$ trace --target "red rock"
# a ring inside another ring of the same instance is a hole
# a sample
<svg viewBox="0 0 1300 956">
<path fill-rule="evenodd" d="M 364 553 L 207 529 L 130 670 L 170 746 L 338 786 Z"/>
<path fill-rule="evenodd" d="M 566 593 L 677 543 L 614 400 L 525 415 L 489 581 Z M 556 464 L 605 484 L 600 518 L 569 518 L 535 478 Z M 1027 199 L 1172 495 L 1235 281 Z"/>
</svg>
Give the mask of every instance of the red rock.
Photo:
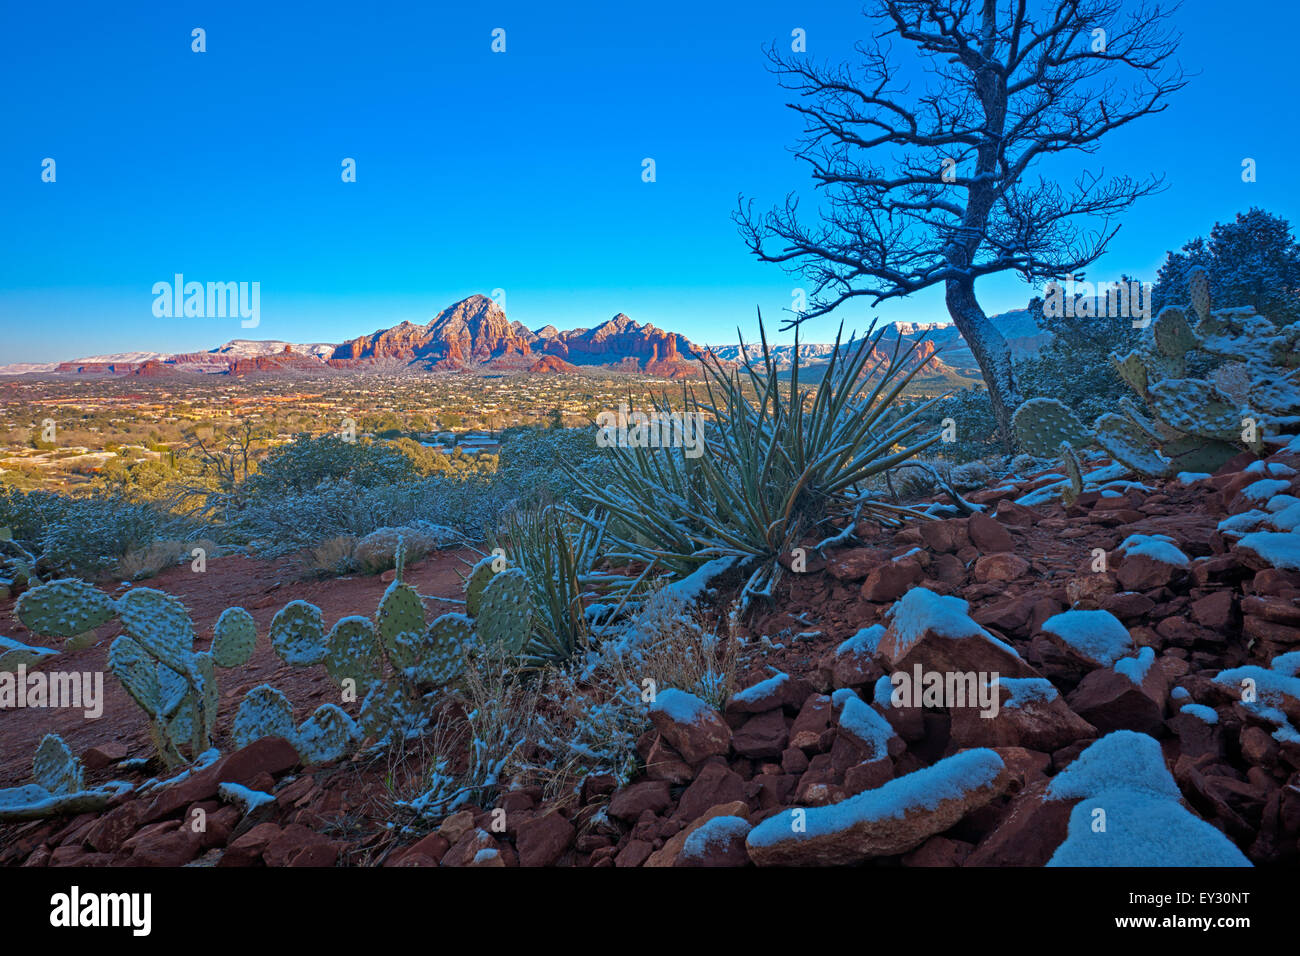
<svg viewBox="0 0 1300 956">
<path fill-rule="evenodd" d="M 96 867 L 102 867 L 111 865 L 113 858 L 111 854 L 103 853 L 89 852 L 79 846 L 65 845 L 54 849 L 48 862 L 47 866 Z"/>
<path fill-rule="evenodd" d="M 1168 586 L 1186 576 L 1185 570 L 1173 564 L 1155 560 L 1147 555 L 1130 553 L 1124 556 L 1116 574 L 1120 587 L 1127 591 L 1148 591 Z"/>
<path fill-rule="evenodd" d="M 746 792 L 745 784 L 740 776 L 721 763 L 709 763 L 704 766 L 695 780 L 683 793 L 674 817 L 683 822 L 689 822 L 697 818 L 711 807 L 745 800 Z"/>
<path fill-rule="evenodd" d="M 831 698 L 827 695 L 813 694 L 806 699 L 789 732 L 789 744 L 790 748 L 812 749 L 818 746 L 822 737 L 830 728 L 833 715 Z"/>
<path fill-rule="evenodd" d="M 1030 527 L 1037 522 L 1038 516 L 1032 509 L 1004 499 L 999 501 L 994 511 L 993 517 L 1002 524 L 1020 527 Z"/>
<path fill-rule="evenodd" d="M 636 782 L 616 792 L 610 802 L 608 809 L 609 816 L 626 821 L 634 821 L 647 809 L 657 814 L 668 807 L 671 802 L 668 785 L 665 781 L 646 780 Z"/>
<path fill-rule="evenodd" d="M 880 787 L 894 777 L 894 762 L 886 755 L 873 760 L 868 760 L 848 768 L 844 775 L 844 788 L 849 795 L 855 794 Z"/>
<path fill-rule="evenodd" d="M 142 801 L 134 800 L 123 804 L 101 816 L 88 832 L 85 839 L 86 844 L 98 852 L 107 853 L 116 852 L 129 837 L 134 834 L 144 821 L 146 806 Z"/>
<path fill-rule="evenodd" d="M 662 780 L 674 785 L 689 783 L 694 775 L 693 770 L 672 747 L 665 742 L 661 735 L 657 735 L 645 759 L 646 776 L 654 780 Z"/>
<path fill-rule="evenodd" d="M 974 609 L 971 616 L 977 623 L 1009 634 L 1026 635 L 1031 613 L 1038 598 L 1037 594 L 1030 592 L 1025 594 L 991 604 L 985 604 Z"/>
<path fill-rule="evenodd" d="M 82 756 L 82 762 L 87 770 L 96 771 L 104 769 L 121 761 L 127 756 L 125 747 L 114 742 L 90 748 Z"/>
<path fill-rule="evenodd" d="M 679 690 L 668 689 L 659 693 L 650 709 L 650 717 L 653 724 L 667 742 L 687 764 L 696 765 L 711 756 L 727 754 L 731 743 L 731 731 L 720 715 L 697 697 Z"/>
<path fill-rule="evenodd" d="M 520 824 L 516 841 L 520 867 L 539 867 L 552 865 L 573 843 L 576 833 L 575 827 L 559 813 L 553 811 Z"/>
<path fill-rule="evenodd" d="M 434 833 L 428 835 L 407 849 L 386 865 L 406 867 L 426 867 L 437 866 L 450 848 L 448 841 L 440 834 Z"/>
<path fill-rule="evenodd" d="M 782 752 L 781 768 L 784 773 L 791 774 L 800 774 L 806 770 L 809 764 L 809 760 L 802 749 L 792 745 Z"/>
<path fill-rule="evenodd" d="M 1050 782 L 1045 780 L 1030 785 L 1013 797 L 1008 811 L 994 830 L 980 842 L 965 861 L 966 866 L 985 867 L 995 866 L 1040 867 L 1046 864 L 1067 836 L 1069 817 L 1076 800 L 1049 800 L 1045 795 Z"/>
<path fill-rule="evenodd" d="M 1225 632 L 1234 626 L 1236 617 L 1234 595 L 1229 591 L 1222 589 L 1193 602 L 1191 606 L 1191 617 L 1199 624 L 1210 629 Z"/>
<path fill-rule="evenodd" d="M 779 673 L 734 695 L 727 703 L 725 709 L 728 716 L 762 713 L 780 707 L 797 711 L 814 689 L 807 681 Z"/>
<path fill-rule="evenodd" d="M 718 816 L 704 822 L 689 835 L 677 857 L 676 866 L 699 868 L 740 867 L 749 864 L 749 859 L 745 839 L 751 827 L 743 816 Z"/>
<path fill-rule="evenodd" d="M 796 818 L 786 813 L 769 818 L 751 831 L 747 841 L 750 858 L 758 866 L 844 865 L 882 856 L 895 856 L 911 851 L 933 836 L 951 828 L 969 814 L 1004 794 L 1011 779 L 1000 756 L 972 751 L 950 757 L 920 771 L 913 781 L 898 777 L 878 790 L 864 792 L 833 808 L 807 810 L 804 831 L 795 826 Z M 932 781 L 945 780 L 944 773 L 961 771 L 964 789 L 927 795 Z M 833 814 L 834 826 L 829 818 L 814 819 L 823 814 Z"/>
<path fill-rule="evenodd" d="M 230 843 L 217 863 L 217 867 L 231 867 L 252 866 L 261 861 L 263 851 L 268 844 L 281 833 L 280 825 L 268 822 L 256 825 Z"/>
<path fill-rule="evenodd" d="M 962 865 L 973 849 L 971 844 L 961 841 L 954 840 L 941 836 L 936 836 L 931 838 L 915 850 L 903 856 L 901 860 L 902 865 L 912 867 L 957 867 Z"/>
<path fill-rule="evenodd" d="M 617 780 L 612 774 L 593 774 L 587 776 L 583 781 L 580 794 L 583 804 L 589 804 L 599 798 L 613 793 L 617 787 Z"/>
<path fill-rule="evenodd" d="M 976 561 L 973 571 L 973 580 L 980 582 L 1006 582 L 1015 580 L 1028 572 L 1029 563 L 1015 554 L 1006 552 L 986 555 Z"/>
<path fill-rule="evenodd" d="M 1103 735 L 1119 729 L 1125 729 L 1157 736 L 1163 727 L 1163 702 L 1132 682 L 1128 677 L 1109 668 L 1100 668 L 1089 673 L 1069 696 L 1068 701 L 1073 711 L 1096 728 Z"/>
<path fill-rule="evenodd" d="M 883 550 L 872 548 L 855 548 L 839 552 L 826 561 L 826 572 L 832 577 L 841 581 L 856 581 L 866 577 L 873 568 L 889 560 L 889 554 Z"/>
<path fill-rule="evenodd" d="M 177 827 L 173 824 L 164 824 L 165 829 L 142 831 L 123 845 L 131 849 L 131 866 L 177 868 L 191 861 L 199 854 L 201 847 L 201 835 L 195 833 L 187 826 Z"/>
<path fill-rule="evenodd" d="M 1014 551 L 1014 542 L 1012 536 L 1000 522 L 983 512 L 976 512 L 967 520 L 967 529 L 971 543 L 983 553 L 988 554 Z"/>
<path fill-rule="evenodd" d="M 1012 692 L 1003 684 L 999 689 L 1000 706 L 993 716 L 986 718 L 978 707 L 950 708 L 952 739 L 962 747 L 1019 747 L 1031 750 L 1051 752 L 1078 740 L 1090 740 L 1097 736 L 1097 729 L 1073 711 L 1057 693 L 1049 700 L 1029 699 L 1013 707 L 1006 704 Z"/>
<path fill-rule="evenodd" d="M 1109 612 L 1117 618 L 1123 621 L 1129 621 L 1144 617 L 1151 611 L 1155 604 L 1151 599 L 1140 593 L 1131 591 L 1125 591 L 1109 595 L 1100 602 L 1101 609 Z"/>
<path fill-rule="evenodd" d="M 732 744 L 737 754 L 751 758 L 778 757 L 787 746 L 789 731 L 785 716 L 781 709 L 776 709 L 750 717 L 733 735 Z"/>
<path fill-rule="evenodd" d="M 967 528 L 967 518 L 953 518 L 936 521 L 926 521 L 919 523 L 917 527 L 927 548 L 938 553 L 954 553 L 971 543 Z"/>
<path fill-rule="evenodd" d="M 479 854 L 484 851 L 500 853 L 501 847 L 493 836 L 481 828 L 475 828 L 465 833 L 447 852 L 440 863 L 441 867 L 469 867 L 474 865 Z"/>
<path fill-rule="evenodd" d="M 643 840 L 632 840 L 615 856 L 614 865 L 621 868 L 640 866 L 645 863 L 654 851 L 654 847 L 651 842 Z"/>
<path fill-rule="evenodd" d="M 1300 625 L 1300 601 L 1268 595 L 1261 596 L 1257 593 L 1242 600 L 1241 609 L 1244 614 L 1261 618 L 1267 621 L 1292 626 Z"/>
<path fill-rule="evenodd" d="M 898 599 L 912 586 L 919 582 L 923 576 L 922 569 L 916 560 L 910 557 L 891 560 L 874 568 L 868 575 L 861 588 L 860 595 L 864 600 L 876 602 L 886 602 Z"/>
</svg>

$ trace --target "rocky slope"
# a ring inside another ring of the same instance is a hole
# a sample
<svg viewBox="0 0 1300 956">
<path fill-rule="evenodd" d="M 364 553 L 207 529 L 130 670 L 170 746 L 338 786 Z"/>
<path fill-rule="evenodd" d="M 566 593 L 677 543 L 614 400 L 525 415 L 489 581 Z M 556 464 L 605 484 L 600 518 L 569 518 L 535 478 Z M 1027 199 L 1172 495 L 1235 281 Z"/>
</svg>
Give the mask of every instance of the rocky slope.
<svg viewBox="0 0 1300 956">
<path fill-rule="evenodd" d="M 637 748 L 646 770 L 628 783 L 591 775 L 568 797 L 519 780 L 489 806 L 465 808 L 422 834 L 396 836 L 382 808 L 389 762 L 304 767 L 282 742 L 267 738 L 169 786 L 124 798 L 105 813 L 0 827 L 0 863 L 12 865 L 290 865 L 500 866 L 987 865 L 1295 865 L 1300 859 L 1300 550 L 1295 547 L 1300 490 L 1300 448 L 1260 462 L 1239 458 L 1214 475 L 1141 484 L 1095 461 L 1088 490 L 1068 508 L 1058 502 L 1051 473 L 1016 479 L 968 495 L 983 511 L 892 531 L 863 523 L 854 542 L 787 576 L 771 607 L 748 628 L 739 691 L 720 714 L 683 691 L 661 689 Z M 894 698 L 911 674 L 999 674 L 996 709 L 948 698 Z M 139 732 L 100 724 L 86 765 L 102 780 L 132 775 L 113 763 L 148 747 Z M 302 595 L 326 603 L 327 621 L 373 603 L 374 594 L 348 596 L 348 582 L 328 582 Z M 242 600 L 264 617 L 295 593 L 221 594 L 211 608 Z M 222 782 L 240 783 L 274 798 L 249 812 L 217 793 Z M 275 659 L 264 653 L 242 684 L 266 679 Z M 157 586 L 193 590 L 195 576 L 180 571 Z M 210 826 L 198 834 L 185 822 L 204 809 Z M 720 607 L 735 587 L 720 580 Z M 8 729 L 33 712 L 7 714 Z M 415 577 L 446 574 L 434 563 Z"/>
</svg>

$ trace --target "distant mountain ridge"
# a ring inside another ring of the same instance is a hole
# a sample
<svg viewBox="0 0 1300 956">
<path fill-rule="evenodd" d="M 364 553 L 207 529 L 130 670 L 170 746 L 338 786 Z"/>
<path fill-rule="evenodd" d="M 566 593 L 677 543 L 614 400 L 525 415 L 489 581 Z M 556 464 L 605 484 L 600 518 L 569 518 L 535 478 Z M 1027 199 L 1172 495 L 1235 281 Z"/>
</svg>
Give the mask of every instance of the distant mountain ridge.
<svg viewBox="0 0 1300 956">
<path fill-rule="evenodd" d="M 639 323 L 622 312 L 594 327 L 563 331 L 550 324 L 534 331 L 508 318 L 496 301 L 477 293 L 450 305 L 423 325 L 407 321 L 338 343 L 293 343 L 277 340 L 235 339 L 207 351 L 173 354 L 144 351 L 109 354 L 56 363 L 24 363 L 0 367 L 0 374 L 54 373 L 159 376 L 185 372 L 241 376 L 256 373 L 328 373 L 368 368 L 435 372 L 493 370 L 555 374 L 600 368 L 670 378 L 698 377 L 709 354 L 725 365 L 742 361 L 741 345 L 700 346 L 678 333 Z M 895 323 L 886 327 L 880 344 L 886 357 L 901 337 L 904 346 L 923 341 L 919 356 L 922 360 L 938 349 L 940 354 L 926 373 L 978 377 L 978 368 L 954 325 Z M 1035 353 L 1050 336 L 1038 329 L 1026 310 L 990 317 L 1003 333 L 1017 358 Z M 801 364 L 813 366 L 827 362 L 834 347 L 829 343 L 799 344 Z M 792 367 L 794 345 L 774 345 L 771 352 L 779 371 Z M 752 361 L 762 353 L 757 344 L 747 342 L 743 351 Z"/>
</svg>

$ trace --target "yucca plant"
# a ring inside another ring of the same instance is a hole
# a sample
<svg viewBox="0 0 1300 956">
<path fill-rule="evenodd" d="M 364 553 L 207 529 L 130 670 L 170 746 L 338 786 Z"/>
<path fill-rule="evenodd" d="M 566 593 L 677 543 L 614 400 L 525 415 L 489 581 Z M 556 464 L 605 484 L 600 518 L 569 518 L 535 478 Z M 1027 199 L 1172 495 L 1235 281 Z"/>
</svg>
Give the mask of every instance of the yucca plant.
<svg viewBox="0 0 1300 956">
<path fill-rule="evenodd" d="M 524 650 L 527 657 L 562 664 L 587 647 L 589 636 L 583 601 L 584 589 L 580 576 L 589 570 L 599 544 L 599 535 L 586 525 L 578 525 L 576 539 L 571 537 L 565 514 L 553 505 L 539 510 L 508 513 L 503 520 L 506 548 L 514 563 L 524 570 L 532 591 L 534 611 L 533 638 Z"/>
<path fill-rule="evenodd" d="M 614 480 L 602 487 L 575 468 L 570 472 L 588 499 L 635 534 L 609 534 L 612 543 L 638 559 L 656 562 L 677 575 L 685 575 L 711 560 L 729 555 L 747 563 L 759 562 L 745 586 L 746 597 L 768 592 L 777 572 L 777 556 L 788 552 L 836 509 L 850 509 L 891 527 L 922 513 L 862 494 L 862 484 L 940 441 L 938 434 L 904 446 L 921 424 L 919 417 L 938 397 L 901 411 L 894 402 L 926 363 L 915 359 L 918 342 L 904 348 L 901 336 L 888 356 L 877 351 L 885 328 L 842 344 L 842 328 L 819 383 L 808 387 L 796 339 L 788 385 L 782 382 L 759 314 L 761 362 L 755 363 L 746 356 L 738 368 L 725 368 L 715 360 L 706 362 L 703 400 L 684 388 L 685 412 L 702 414 L 710 426 L 699 457 L 688 457 L 684 448 L 617 447 L 613 449 Z M 657 413 L 669 412 L 667 396 L 653 406 Z"/>
</svg>

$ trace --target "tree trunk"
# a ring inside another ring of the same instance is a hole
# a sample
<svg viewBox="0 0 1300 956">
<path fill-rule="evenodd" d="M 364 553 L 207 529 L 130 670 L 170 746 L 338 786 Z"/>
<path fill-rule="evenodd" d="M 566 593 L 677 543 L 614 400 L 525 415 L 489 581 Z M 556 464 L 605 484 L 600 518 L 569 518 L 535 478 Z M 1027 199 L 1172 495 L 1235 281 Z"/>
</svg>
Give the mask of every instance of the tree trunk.
<svg viewBox="0 0 1300 956">
<path fill-rule="evenodd" d="M 1009 455 L 1015 448 L 1010 424 L 1012 414 L 1021 401 L 1012 372 L 1010 349 L 1002 335 L 989 320 L 975 298 L 972 281 L 948 280 L 946 284 L 946 302 L 950 316 L 976 359 L 987 387 L 1003 445 Z"/>
</svg>

